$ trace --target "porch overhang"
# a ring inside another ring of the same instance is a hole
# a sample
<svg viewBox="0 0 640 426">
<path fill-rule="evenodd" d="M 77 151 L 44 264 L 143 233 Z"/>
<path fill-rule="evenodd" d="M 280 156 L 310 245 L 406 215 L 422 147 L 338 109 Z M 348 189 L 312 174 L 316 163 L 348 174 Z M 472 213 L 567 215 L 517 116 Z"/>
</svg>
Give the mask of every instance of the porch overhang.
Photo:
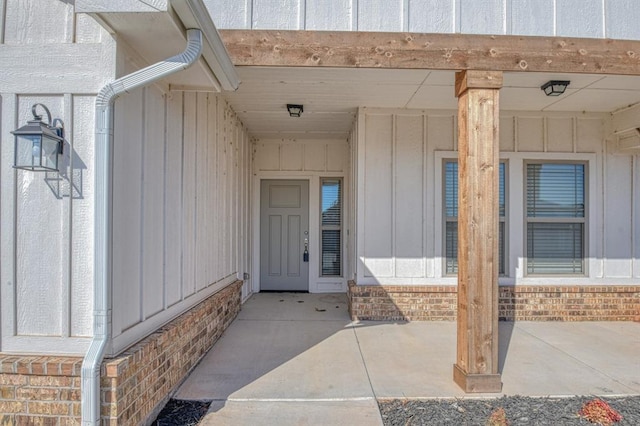
<svg viewBox="0 0 640 426">
<path fill-rule="evenodd" d="M 239 78 L 207 9 L 202 0 L 151 0 L 147 1 L 131 0 L 76 0 L 76 12 L 90 14 L 108 30 L 131 47 L 144 63 L 142 66 L 156 62 L 172 55 L 182 49 L 186 41 L 186 29 L 194 28 L 202 31 L 204 41 L 202 56 L 194 66 L 167 79 L 171 88 L 183 90 L 215 91 L 215 92 L 236 90 L 239 84 Z"/>
</svg>

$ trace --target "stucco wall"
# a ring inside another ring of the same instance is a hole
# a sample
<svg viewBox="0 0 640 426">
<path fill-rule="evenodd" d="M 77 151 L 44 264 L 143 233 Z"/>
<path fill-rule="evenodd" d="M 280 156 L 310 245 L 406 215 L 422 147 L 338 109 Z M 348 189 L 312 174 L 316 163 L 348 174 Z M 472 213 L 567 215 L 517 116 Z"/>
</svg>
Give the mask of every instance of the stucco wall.
<svg viewBox="0 0 640 426">
<path fill-rule="evenodd" d="M 87 15 L 74 15 L 72 2 L 52 0 L 5 0 L 0 4 L 0 60 L 2 71 L 0 78 L 0 134 L 2 139 L 0 169 L 0 265 L 2 333 L 1 351 L 82 353 L 91 332 L 93 253 L 93 156 L 94 98 L 99 88 L 115 77 L 115 45 L 109 34 Z M 23 125 L 31 118 L 31 105 L 43 102 L 50 110 L 53 118 L 61 118 L 65 126 L 65 143 L 61 174 L 17 171 L 13 167 L 13 136 L 10 132 Z"/>
<path fill-rule="evenodd" d="M 223 29 L 265 29 L 402 32 L 502 34 L 631 39 L 640 39 L 640 27 L 636 24 L 640 19 L 640 11 L 635 0 L 240 0 L 205 0 L 216 25 Z"/>
<path fill-rule="evenodd" d="M 502 111 L 500 123 L 500 157 L 507 162 L 507 254 L 506 276 L 500 279 L 502 283 L 608 284 L 637 283 L 640 276 L 640 235 L 640 197 L 637 190 L 640 180 L 640 164 L 638 156 L 616 154 L 610 151 L 611 142 L 605 142 L 608 115 L 577 113 L 512 113 Z M 354 189 L 357 195 L 356 264 L 358 284 L 456 284 L 455 276 L 448 277 L 443 270 L 443 239 L 442 172 L 444 159 L 457 159 L 456 111 L 385 110 L 364 108 L 360 110 L 357 123 L 357 178 Z M 533 159 L 550 161 L 577 160 L 586 162 L 588 167 L 587 276 L 563 278 L 558 277 L 532 278 L 524 274 L 524 161 Z"/>
</svg>

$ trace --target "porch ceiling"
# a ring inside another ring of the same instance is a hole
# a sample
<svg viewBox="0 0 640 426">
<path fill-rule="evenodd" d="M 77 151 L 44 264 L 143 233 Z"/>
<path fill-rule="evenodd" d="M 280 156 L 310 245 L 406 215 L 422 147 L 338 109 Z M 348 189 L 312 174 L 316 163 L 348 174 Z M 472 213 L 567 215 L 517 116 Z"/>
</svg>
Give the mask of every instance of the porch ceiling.
<svg viewBox="0 0 640 426">
<path fill-rule="evenodd" d="M 224 94 L 254 138 L 347 138 L 359 106 L 369 107 L 424 109 L 457 109 L 457 101 L 454 95 L 454 71 L 409 69 L 278 67 L 236 66 L 242 83 L 237 91 Z M 503 87 L 500 92 L 500 109 L 516 111 L 565 111 L 612 112 L 640 102 L 640 76 L 515 72 L 505 72 Z M 558 97 L 546 97 L 539 87 L 549 80 L 571 80 L 566 93 Z M 304 104 L 304 112 L 300 118 L 290 118 L 285 107 L 287 103 Z"/>
</svg>

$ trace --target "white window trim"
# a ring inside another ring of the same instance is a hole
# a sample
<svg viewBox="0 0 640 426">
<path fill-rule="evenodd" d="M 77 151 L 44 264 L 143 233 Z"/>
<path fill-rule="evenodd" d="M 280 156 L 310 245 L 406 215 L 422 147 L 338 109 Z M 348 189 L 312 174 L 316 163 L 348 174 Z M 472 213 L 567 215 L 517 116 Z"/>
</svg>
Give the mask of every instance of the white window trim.
<svg viewBox="0 0 640 426">
<path fill-rule="evenodd" d="M 601 248 L 598 244 L 598 227 L 602 220 L 597 214 L 598 199 L 597 195 L 602 186 L 596 153 L 555 153 L 533 152 L 500 152 L 500 160 L 508 163 L 505 174 L 507 203 L 506 220 L 507 224 L 506 241 L 505 275 L 499 278 L 500 285 L 553 285 L 622 284 L 628 280 L 621 279 L 603 279 L 601 262 L 597 259 L 602 257 Z M 585 245 L 585 261 L 586 275 L 561 277 L 557 276 L 526 276 L 525 258 L 526 254 L 525 239 L 526 226 L 524 205 L 525 161 L 569 161 L 586 163 L 588 176 L 585 191 L 587 195 L 587 220 L 585 232 L 589 237 Z M 456 284 L 457 278 L 445 274 L 444 266 L 445 258 L 443 236 L 444 217 L 443 182 L 441 181 L 443 174 L 444 160 L 458 158 L 458 151 L 436 151 L 434 155 L 434 176 L 438 177 L 434 185 L 434 242 L 435 246 L 434 267 L 434 284 Z"/>
</svg>

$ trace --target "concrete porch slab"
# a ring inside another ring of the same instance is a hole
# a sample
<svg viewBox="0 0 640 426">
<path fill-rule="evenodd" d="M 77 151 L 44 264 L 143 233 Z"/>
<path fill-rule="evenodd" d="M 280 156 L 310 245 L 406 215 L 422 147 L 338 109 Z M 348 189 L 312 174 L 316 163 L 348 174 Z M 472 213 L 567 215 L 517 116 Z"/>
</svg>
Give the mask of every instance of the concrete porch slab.
<svg viewBox="0 0 640 426">
<path fill-rule="evenodd" d="M 609 323 L 501 322 L 499 355 L 503 386 L 501 394 L 465 394 L 452 380 L 455 355 L 456 327 L 454 322 L 351 322 L 347 312 L 345 295 L 324 295 L 267 293 L 255 295 L 243 305 L 242 312 L 173 397 L 180 399 L 214 400 L 203 424 L 255 424 L 257 418 L 262 424 L 342 424 L 346 417 L 353 424 L 382 424 L 375 398 L 411 398 L 494 397 L 502 395 L 545 396 L 580 395 L 640 395 L 640 323 Z"/>
</svg>

